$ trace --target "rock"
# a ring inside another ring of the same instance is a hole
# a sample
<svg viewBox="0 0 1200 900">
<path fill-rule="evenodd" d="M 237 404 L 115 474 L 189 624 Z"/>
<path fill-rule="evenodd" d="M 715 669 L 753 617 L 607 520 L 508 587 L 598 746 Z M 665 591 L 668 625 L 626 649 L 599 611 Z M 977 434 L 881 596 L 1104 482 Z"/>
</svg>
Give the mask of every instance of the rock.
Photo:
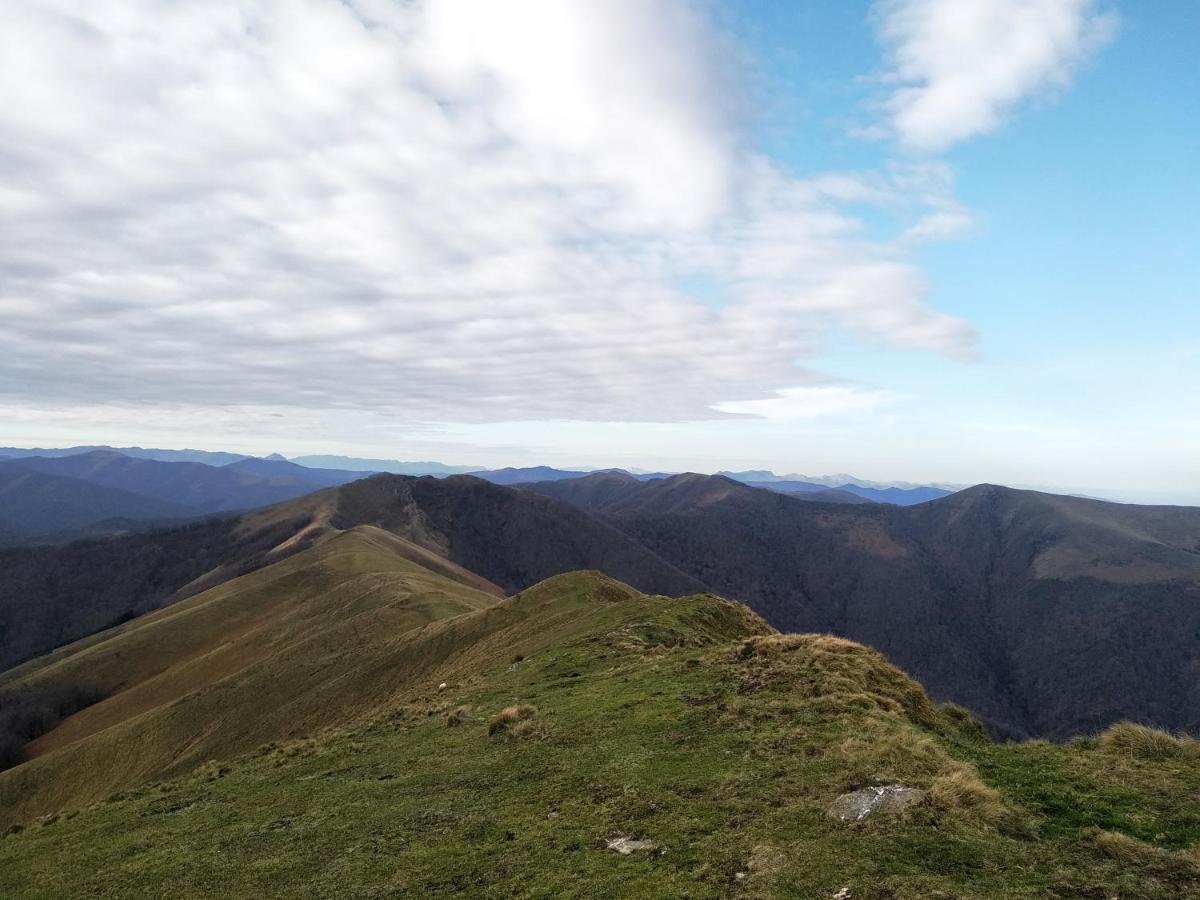
<svg viewBox="0 0 1200 900">
<path fill-rule="evenodd" d="M 897 784 L 872 786 L 839 796 L 829 808 L 828 813 L 830 817 L 842 822 L 858 822 L 876 813 L 898 815 L 924 800 L 926 791 Z"/>
<path fill-rule="evenodd" d="M 438 685 L 438 692 L 443 691 L 448 687 L 447 683 L 443 682 Z"/>
<path fill-rule="evenodd" d="M 637 851 L 648 851 L 657 849 L 658 845 L 652 841 L 641 839 L 634 839 L 623 836 L 605 839 L 606 848 L 622 855 L 629 855 Z"/>
</svg>

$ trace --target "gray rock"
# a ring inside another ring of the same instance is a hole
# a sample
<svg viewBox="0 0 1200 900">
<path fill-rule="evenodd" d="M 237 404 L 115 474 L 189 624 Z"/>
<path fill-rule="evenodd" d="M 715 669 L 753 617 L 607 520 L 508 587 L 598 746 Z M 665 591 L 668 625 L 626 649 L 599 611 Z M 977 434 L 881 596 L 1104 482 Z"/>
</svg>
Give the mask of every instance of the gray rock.
<svg viewBox="0 0 1200 900">
<path fill-rule="evenodd" d="M 925 791 L 898 784 L 870 786 L 838 797 L 827 811 L 830 817 L 842 822 L 857 822 L 877 813 L 896 815 L 923 801 L 925 797 Z"/>
<path fill-rule="evenodd" d="M 629 855 L 637 851 L 648 851 L 657 849 L 658 845 L 652 841 L 641 839 L 634 839 L 623 836 L 606 839 L 606 848 L 622 855 Z"/>
</svg>

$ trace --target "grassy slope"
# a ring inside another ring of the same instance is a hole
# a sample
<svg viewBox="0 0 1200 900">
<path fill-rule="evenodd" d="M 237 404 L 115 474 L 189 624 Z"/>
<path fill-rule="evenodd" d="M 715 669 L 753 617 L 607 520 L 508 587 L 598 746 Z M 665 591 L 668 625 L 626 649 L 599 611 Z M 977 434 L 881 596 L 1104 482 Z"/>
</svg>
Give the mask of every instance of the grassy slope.
<svg viewBox="0 0 1200 900">
<path fill-rule="evenodd" d="M 1193 744 L 1165 742 L 1153 759 L 1133 745 L 994 745 L 959 712 L 934 708 L 918 686 L 865 647 L 826 637 L 777 637 L 743 608 L 709 596 L 675 600 L 648 598 L 593 572 L 557 577 L 499 605 L 425 626 L 399 652 L 413 674 L 369 720 L 315 740 L 276 745 L 70 813 L 0 841 L 0 896 L 25 897 L 384 897 L 468 893 L 486 896 L 831 896 L 847 887 L 852 897 L 1194 897 L 1200 895 L 1200 863 L 1186 852 L 1200 839 L 1200 765 Z M 902 820 L 871 820 L 852 828 L 831 822 L 823 812 L 839 792 L 892 778 L 931 789 L 931 801 Z M 601 848 L 601 839 L 618 833 L 654 839 L 665 852 L 622 857 Z M 493 714 L 514 702 L 537 708 L 517 726 L 490 733 Z"/>
<path fill-rule="evenodd" d="M 18 670 L 9 687 L 84 685 L 98 689 L 109 698 L 74 715 L 26 748 L 34 760 L 0 775 L 0 807 L 23 817 L 72 803 L 88 802 L 162 773 L 185 770 L 215 755 L 242 753 L 264 742 L 344 722 L 390 696 L 406 673 L 392 659 L 405 634 L 428 623 L 497 603 L 501 591 L 475 576 L 380 529 L 360 526 L 307 551 L 70 646 Z"/>
</svg>

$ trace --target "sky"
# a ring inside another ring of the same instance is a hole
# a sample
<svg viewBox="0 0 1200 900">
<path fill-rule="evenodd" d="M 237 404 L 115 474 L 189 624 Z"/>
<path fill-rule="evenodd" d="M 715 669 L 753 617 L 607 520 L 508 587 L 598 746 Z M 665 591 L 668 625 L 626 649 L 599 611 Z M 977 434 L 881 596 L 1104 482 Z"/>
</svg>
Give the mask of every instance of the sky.
<svg viewBox="0 0 1200 900">
<path fill-rule="evenodd" d="M 1200 4 L 1178 0 L 902 0 L 715 3 L 680 0 L 203 0 L 8 0 L 0 13 L 0 445 L 51 446 L 91 443 L 418 459 L 487 466 L 539 464 L 703 471 L 748 468 L 917 482 L 1014 484 L 1137 501 L 1200 503 L 1200 67 Z"/>
</svg>

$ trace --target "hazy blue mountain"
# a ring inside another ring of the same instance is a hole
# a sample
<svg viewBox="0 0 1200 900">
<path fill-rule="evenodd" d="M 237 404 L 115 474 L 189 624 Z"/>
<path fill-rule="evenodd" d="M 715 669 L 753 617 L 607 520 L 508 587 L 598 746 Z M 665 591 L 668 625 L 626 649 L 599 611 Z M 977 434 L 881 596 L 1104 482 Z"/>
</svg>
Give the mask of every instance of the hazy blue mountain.
<svg viewBox="0 0 1200 900">
<path fill-rule="evenodd" d="M 916 485 L 905 482 L 886 483 L 863 480 L 844 473 L 828 476 L 806 476 L 797 474 L 779 475 L 766 470 L 748 470 L 739 472 L 723 471 L 717 474 L 740 482 L 790 493 L 798 493 L 831 490 L 852 494 L 871 501 L 896 505 L 912 505 L 947 496 L 955 491 L 932 485 Z"/>
<path fill-rule="evenodd" d="M 194 462 L 168 462 L 144 458 L 129 457 L 114 451 L 93 451 L 89 453 L 51 458 L 29 457 L 10 461 L 4 464 L 110 487 L 184 507 L 193 515 L 257 508 L 295 498 L 322 488 L 321 475 L 300 467 L 303 475 L 262 474 L 238 469 L 243 461 L 220 467 Z M 279 466 L 277 461 L 259 460 L 249 465 Z"/>
<path fill-rule="evenodd" d="M 467 473 L 495 484 L 509 485 L 580 478 L 591 473 L 581 471 L 565 470 L 542 466 L 532 467 L 509 467 L 492 470 L 474 471 Z"/>
<path fill-rule="evenodd" d="M 787 494 L 798 499 L 814 502 L 823 502 L 856 504 L 871 503 L 875 501 L 850 491 L 803 482 L 783 481 L 766 482 L 740 482 L 749 486 Z"/>
<path fill-rule="evenodd" d="M 936 487 L 926 486 L 907 488 L 892 487 L 880 488 L 864 487 L 856 484 L 848 483 L 840 486 L 837 490 L 864 498 L 871 501 L 906 506 L 926 502 L 948 496 L 954 492 Z"/>
<path fill-rule="evenodd" d="M 35 457 L 52 458 L 74 456 L 99 451 L 117 452 L 126 457 L 148 459 L 169 462 L 198 462 L 213 466 L 222 466 L 247 458 L 246 454 L 188 449 L 177 450 L 173 449 L 130 447 L 114 447 L 106 445 L 83 445 L 66 448 L 37 448 L 33 449 L 11 448 L 0 448 L 0 456 L 9 456 L 14 458 Z"/>
<path fill-rule="evenodd" d="M 194 516 L 196 511 L 184 506 L 136 494 L 119 488 L 92 483 L 76 478 L 39 472 L 22 466 L 22 460 L 0 461 L 0 541 L 7 542 L 45 538 L 86 529 L 101 523 L 117 520 L 144 520 L 163 521 Z M 127 529 L 117 526 L 113 530 L 122 531 Z"/>
<path fill-rule="evenodd" d="M 414 475 L 432 475 L 440 477 L 453 474 L 462 474 L 481 470 L 481 466 L 449 465 L 431 461 L 403 461 L 392 459 L 382 459 L 364 458 L 333 455 L 304 455 L 291 458 L 291 462 L 305 467 L 317 469 L 335 469 L 373 473 L 384 473 Z"/>
<path fill-rule="evenodd" d="M 228 470 L 252 474 L 269 480 L 272 484 L 283 485 L 299 483 L 311 485 L 313 490 L 344 484 L 374 474 L 370 472 L 307 467 L 289 461 L 275 453 L 272 457 L 243 459 L 223 467 Z"/>
<path fill-rule="evenodd" d="M 754 482 L 758 483 L 765 482 L 771 482 L 787 480 L 787 476 L 780 476 L 769 470 L 755 470 L 735 471 L 723 470 L 716 473 L 717 475 L 745 483 Z"/>
<path fill-rule="evenodd" d="M 822 484 L 806 481 L 787 480 L 780 478 L 775 478 L 758 481 L 739 478 L 733 479 L 752 486 L 776 490 L 788 493 L 807 493 L 820 492 L 835 489 Z"/>
</svg>

